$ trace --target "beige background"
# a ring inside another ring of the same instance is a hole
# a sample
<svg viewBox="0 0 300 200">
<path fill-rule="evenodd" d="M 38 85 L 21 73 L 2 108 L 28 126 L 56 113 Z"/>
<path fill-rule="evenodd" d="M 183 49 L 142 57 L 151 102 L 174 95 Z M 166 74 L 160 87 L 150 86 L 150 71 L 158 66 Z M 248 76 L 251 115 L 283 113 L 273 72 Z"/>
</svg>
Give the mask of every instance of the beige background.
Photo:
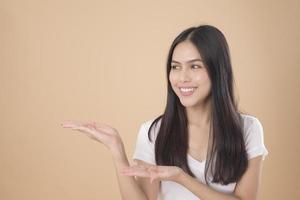
<svg viewBox="0 0 300 200">
<path fill-rule="evenodd" d="M 124 141 L 128 155 L 132 157 L 137 133 L 141 123 L 159 115 L 164 109 L 166 98 L 165 64 L 169 47 L 175 36 L 185 28 L 201 24 L 212 24 L 221 29 L 227 38 L 230 47 L 240 106 L 241 110 L 257 116 L 263 124 L 265 135 L 265 142 L 270 154 L 265 160 L 259 199 L 268 200 L 297 199 L 300 195 L 299 172 L 299 127 L 300 111 L 298 103 L 299 93 L 300 34 L 299 13 L 300 4 L 298 0 L 274 1 L 211 1 L 193 0 L 179 1 L 169 0 L 156 2 L 152 1 L 56 0 L 0 0 L 0 172 L 0 200 L 35 200 L 42 199 L 73 200 L 120 199 L 114 167 L 109 153 L 105 147 L 85 136 L 60 127 L 60 122 L 68 119 L 81 120 L 93 120 L 108 123 L 118 129 Z"/>
</svg>

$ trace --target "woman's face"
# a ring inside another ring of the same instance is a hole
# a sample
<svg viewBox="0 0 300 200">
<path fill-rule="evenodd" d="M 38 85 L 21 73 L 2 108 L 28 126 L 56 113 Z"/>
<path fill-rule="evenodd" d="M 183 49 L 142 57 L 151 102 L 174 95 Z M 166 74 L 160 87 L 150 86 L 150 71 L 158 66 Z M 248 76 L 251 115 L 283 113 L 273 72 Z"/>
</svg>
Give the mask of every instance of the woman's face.
<svg viewBox="0 0 300 200">
<path fill-rule="evenodd" d="M 210 93 L 211 89 L 211 82 L 207 71 L 205 67 L 200 54 L 194 44 L 189 41 L 185 41 L 178 44 L 174 49 L 169 77 L 170 82 L 173 90 L 180 100 L 183 106 L 187 107 L 191 107 L 200 106 L 205 102 Z"/>
</svg>

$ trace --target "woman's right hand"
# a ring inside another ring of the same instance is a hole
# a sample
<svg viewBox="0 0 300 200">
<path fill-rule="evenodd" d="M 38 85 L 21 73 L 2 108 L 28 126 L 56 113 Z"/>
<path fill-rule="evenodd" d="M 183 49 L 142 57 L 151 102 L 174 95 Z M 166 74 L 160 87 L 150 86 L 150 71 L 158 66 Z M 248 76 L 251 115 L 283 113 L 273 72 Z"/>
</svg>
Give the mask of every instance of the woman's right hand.
<svg viewBox="0 0 300 200">
<path fill-rule="evenodd" d="M 60 124 L 63 126 L 61 127 L 66 128 L 70 128 L 73 130 L 81 132 L 85 134 L 89 137 L 105 145 L 117 159 L 122 159 L 122 155 L 123 157 L 125 153 L 124 150 L 124 146 L 121 138 L 117 130 L 114 128 L 108 125 L 102 123 L 90 122 L 86 123 L 75 121 L 66 121 Z"/>
</svg>

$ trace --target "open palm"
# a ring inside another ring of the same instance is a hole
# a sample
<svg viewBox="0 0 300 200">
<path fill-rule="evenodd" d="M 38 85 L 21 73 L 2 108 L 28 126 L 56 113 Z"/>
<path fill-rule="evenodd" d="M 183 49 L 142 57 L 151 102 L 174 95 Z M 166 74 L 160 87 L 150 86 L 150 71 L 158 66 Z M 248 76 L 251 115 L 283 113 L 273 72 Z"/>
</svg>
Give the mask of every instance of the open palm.
<svg viewBox="0 0 300 200">
<path fill-rule="evenodd" d="M 160 180 L 177 181 L 177 180 L 182 172 L 182 169 L 176 166 L 163 166 L 151 165 L 147 166 L 136 165 L 132 166 L 126 167 L 121 170 L 121 174 L 122 174 L 126 176 L 131 176 L 146 177 L 150 178 L 150 182 L 152 182 L 155 180 Z"/>
<path fill-rule="evenodd" d="M 103 123 L 89 122 L 70 121 L 66 121 L 61 124 L 63 128 L 69 128 L 73 130 L 81 132 L 93 139 L 99 142 L 104 144 L 109 150 L 114 151 L 120 147 L 118 146 L 122 146 L 123 144 L 118 132 L 116 129 L 108 125 Z"/>
</svg>

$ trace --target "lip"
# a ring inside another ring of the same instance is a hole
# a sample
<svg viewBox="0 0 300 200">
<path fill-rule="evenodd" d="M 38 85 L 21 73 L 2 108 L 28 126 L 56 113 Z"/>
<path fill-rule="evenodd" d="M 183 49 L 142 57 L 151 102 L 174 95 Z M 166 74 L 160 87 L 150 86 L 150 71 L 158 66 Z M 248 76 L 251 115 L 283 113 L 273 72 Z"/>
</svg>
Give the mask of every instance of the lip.
<svg viewBox="0 0 300 200">
<path fill-rule="evenodd" d="M 197 88 L 198 87 L 180 87 L 179 86 L 179 91 L 182 96 L 190 96 L 194 93 Z M 194 90 L 192 91 L 184 92 L 180 90 L 180 88 L 194 88 Z"/>
<path fill-rule="evenodd" d="M 178 88 L 197 88 L 194 86 L 178 86 Z"/>
</svg>

